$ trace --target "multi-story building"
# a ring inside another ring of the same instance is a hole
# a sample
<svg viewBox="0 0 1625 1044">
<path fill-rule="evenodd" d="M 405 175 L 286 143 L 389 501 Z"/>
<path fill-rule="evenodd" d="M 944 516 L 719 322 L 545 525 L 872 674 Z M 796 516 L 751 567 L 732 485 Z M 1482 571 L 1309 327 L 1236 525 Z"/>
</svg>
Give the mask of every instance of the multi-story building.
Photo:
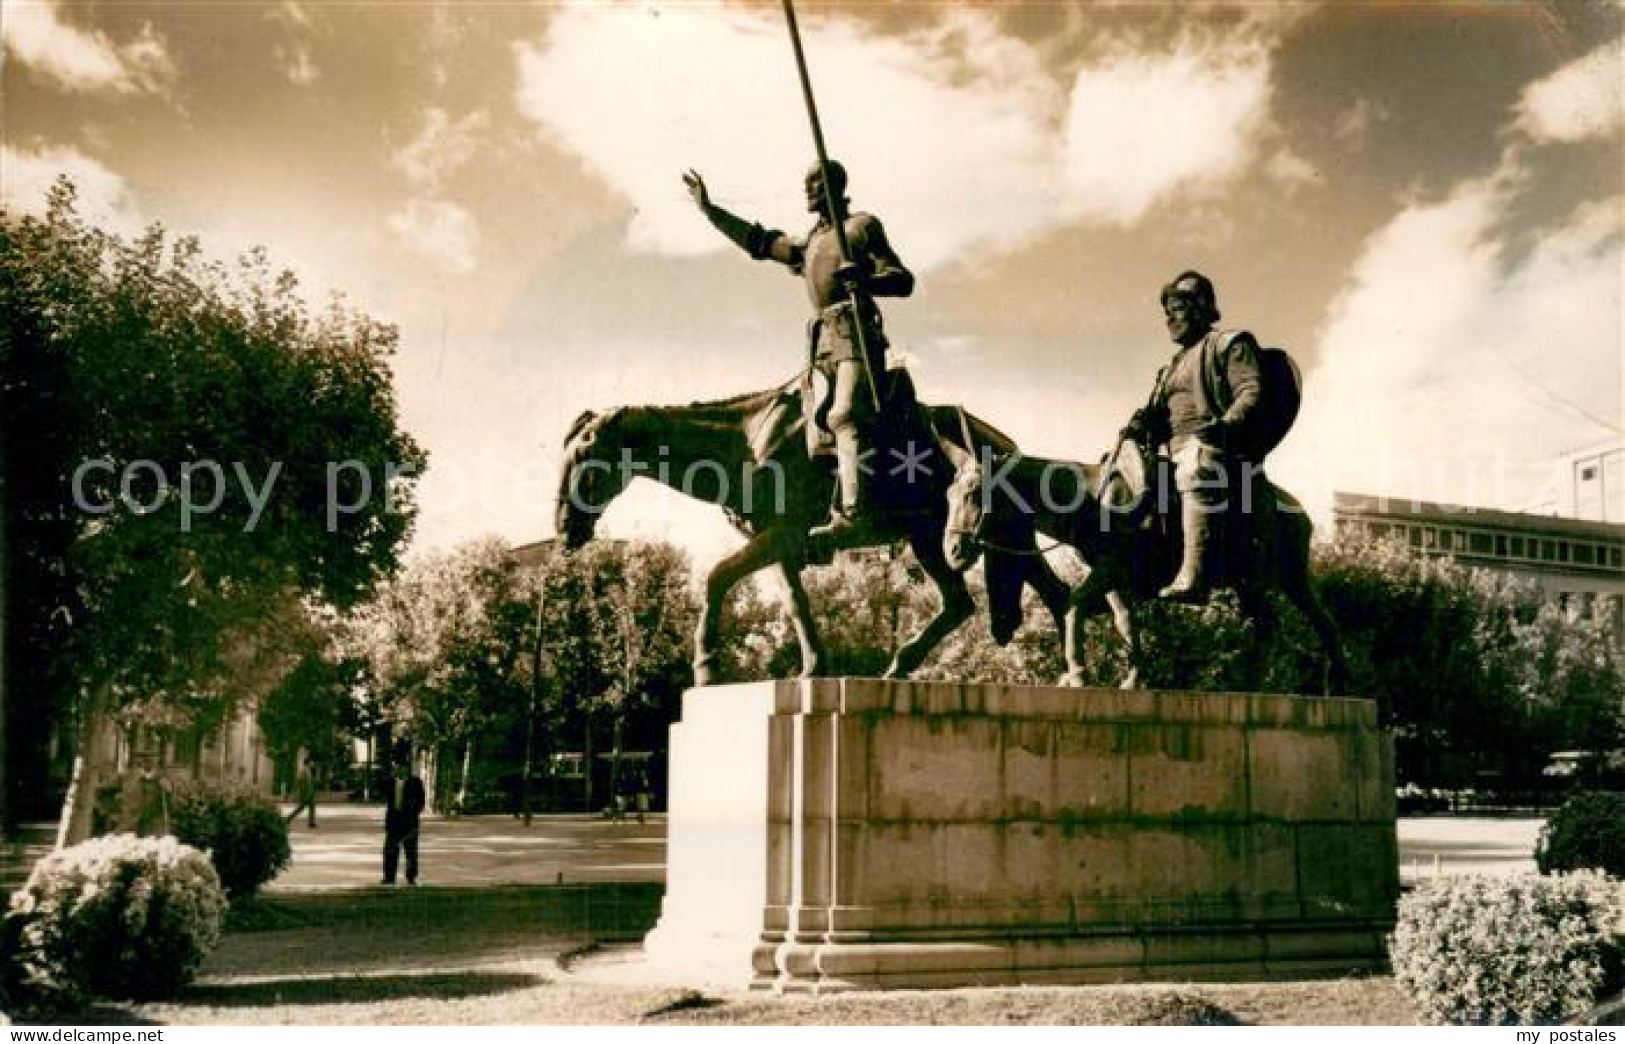
<svg viewBox="0 0 1625 1044">
<path fill-rule="evenodd" d="M 1547 493 L 1530 506 L 1530 513 L 1563 515 L 1571 518 L 1625 524 L 1625 437 L 1562 456 L 1554 462 L 1553 482 Z"/>
<path fill-rule="evenodd" d="M 1450 556 L 1466 565 L 1500 571 L 1534 581 L 1547 596 L 1585 615 L 1604 605 L 1612 605 L 1616 622 L 1625 617 L 1625 523 L 1512 512 L 1360 494 L 1336 493 L 1334 504 L 1334 523 L 1339 533 L 1357 530 L 1378 538 L 1396 536 L 1423 554 Z"/>
</svg>

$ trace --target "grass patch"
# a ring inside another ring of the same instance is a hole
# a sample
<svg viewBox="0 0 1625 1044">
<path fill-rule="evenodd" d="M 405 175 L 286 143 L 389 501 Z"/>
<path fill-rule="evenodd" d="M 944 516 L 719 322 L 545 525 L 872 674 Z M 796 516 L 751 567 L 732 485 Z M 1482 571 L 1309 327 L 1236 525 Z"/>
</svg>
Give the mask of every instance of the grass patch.
<svg viewBox="0 0 1625 1044">
<path fill-rule="evenodd" d="M 1414 1025 L 1417 1017 L 1387 977 L 1299 983 L 994 988 L 837 994 L 823 997 L 736 996 L 713 1008 L 669 1012 L 659 1019 L 664 1024 L 803 1025 L 1120 1025 L 1132 1026 L 1231 1025 Z"/>
</svg>

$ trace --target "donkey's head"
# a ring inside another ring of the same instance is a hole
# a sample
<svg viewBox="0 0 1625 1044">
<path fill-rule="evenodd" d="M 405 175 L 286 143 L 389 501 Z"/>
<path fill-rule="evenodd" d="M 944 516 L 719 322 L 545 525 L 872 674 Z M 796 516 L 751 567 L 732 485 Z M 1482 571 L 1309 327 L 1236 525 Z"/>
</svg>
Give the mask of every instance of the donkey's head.
<svg viewBox="0 0 1625 1044">
<path fill-rule="evenodd" d="M 972 458 L 959 461 L 954 479 L 947 492 L 947 514 L 943 537 L 943 554 L 949 566 L 957 571 L 963 571 L 974 565 L 982 551 L 982 532 L 986 519 L 986 505 L 984 501 L 984 474 L 980 464 Z"/>
</svg>

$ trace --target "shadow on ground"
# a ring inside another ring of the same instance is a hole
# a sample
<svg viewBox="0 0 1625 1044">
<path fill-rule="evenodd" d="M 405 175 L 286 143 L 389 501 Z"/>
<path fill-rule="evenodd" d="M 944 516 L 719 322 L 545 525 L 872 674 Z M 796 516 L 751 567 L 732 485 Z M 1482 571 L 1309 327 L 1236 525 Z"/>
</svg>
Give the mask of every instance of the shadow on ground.
<svg viewBox="0 0 1625 1044">
<path fill-rule="evenodd" d="M 517 972 L 471 970 L 454 972 L 281 979 L 253 983 L 197 985 L 185 991 L 176 1003 L 184 1005 L 201 1005 L 218 1008 L 258 1008 L 291 1005 L 322 1005 L 393 1001 L 415 998 L 446 1000 L 499 995 L 546 985 L 547 980 L 539 975 Z"/>
<path fill-rule="evenodd" d="M 637 941 L 652 927 L 658 915 L 662 888 L 659 884 L 598 884 L 586 885 L 461 888 L 382 888 L 326 893 L 272 895 L 233 915 L 224 941 L 201 968 L 202 987 L 212 979 L 239 977 L 305 979 L 326 975 L 411 972 L 496 961 L 551 959 L 588 942 Z"/>
<path fill-rule="evenodd" d="M 150 1026 L 167 1024 L 161 1019 L 155 1019 L 126 1007 L 110 1003 L 99 1003 L 89 1007 L 74 1010 L 46 1012 L 16 1017 L 16 1024 L 22 1026 L 36 1025 L 45 1026 Z"/>
</svg>

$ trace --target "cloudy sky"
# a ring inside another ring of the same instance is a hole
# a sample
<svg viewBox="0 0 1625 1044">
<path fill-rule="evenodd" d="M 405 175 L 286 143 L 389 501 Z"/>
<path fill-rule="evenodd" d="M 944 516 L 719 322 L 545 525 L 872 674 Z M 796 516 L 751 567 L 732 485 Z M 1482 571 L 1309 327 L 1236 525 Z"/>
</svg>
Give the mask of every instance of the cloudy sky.
<svg viewBox="0 0 1625 1044">
<path fill-rule="evenodd" d="M 886 303 L 887 325 L 928 400 L 965 403 L 1039 454 L 1094 458 L 1143 397 L 1168 350 L 1156 290 L 1180 269 L 1197 266 L 1216 280 L 1226 321 L 1291 349 L 1306 373 L 1306 411 L 1271 470 L 1323 516 L 1335 489 L 1519 508 L 1543 498 L 1553 456 L 1620 436 L 1625 265 L 1625 9 L 1616 3 L 968 3 L 804 4 L 801 21 L 831 151 L 849 165 L 855 206 L 876 212 L 920 281 L 914 298 Z M 396 369 L 405 424 L 432 453 L 416 541 L 425 550 L 493 531 L 518 542 L 548 536 L 559 443 L 582 408 L 712 398 L 780 383 L 801 365 L 805 293 L 782 269 L 752 262 L 723 242 L 686 201 L 680 171 L 701 169 L 720 203 L 772 227 L 805 229 L 799 182 L 812 151 L 780 9 L 776 3 L 81 3 L 8 0 L 3 10 L 5 206 L 33 210 L 58 173 L 72 174 L 97 220 L 130 231 L 157 220 L 228 255 L 261 243 L 317 296 L 337 290 L 403 331 Z M 674 537 L 708 560 L 731 540 L 712 510 L 651 487 L 616 504 L 606 531 Z"/>
</svg>

